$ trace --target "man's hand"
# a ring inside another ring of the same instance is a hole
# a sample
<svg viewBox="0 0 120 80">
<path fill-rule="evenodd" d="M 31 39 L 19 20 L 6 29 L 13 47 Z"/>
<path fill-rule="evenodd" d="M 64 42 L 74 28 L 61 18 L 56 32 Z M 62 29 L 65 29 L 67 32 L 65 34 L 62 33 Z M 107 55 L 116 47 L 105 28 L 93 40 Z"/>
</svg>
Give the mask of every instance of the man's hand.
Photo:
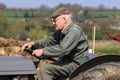
<svg viewBox="0 0 120 80">
<path fill-rule="evenodd" d="M 33 51 L 32 55 L 38 56 L 38 57 L 42 56 L 43 52 L 43 49 L 37 49 Z"/>
<path fill-rule="evenodd" d="M 23 52 L 25 48 L 31 48 L 34 44 L 34 42 L 31 42 L 24 44 L 21 49 L 22 49 Z"/>
</svg>

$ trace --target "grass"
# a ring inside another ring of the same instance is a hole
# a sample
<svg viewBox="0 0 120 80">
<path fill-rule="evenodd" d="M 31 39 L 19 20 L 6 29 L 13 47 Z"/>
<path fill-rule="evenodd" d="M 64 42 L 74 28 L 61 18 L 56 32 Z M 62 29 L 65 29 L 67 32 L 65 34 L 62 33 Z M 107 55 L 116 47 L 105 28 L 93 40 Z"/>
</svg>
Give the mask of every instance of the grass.
<svg viewBox="0 0 120 80">
<path fill-rule="evenodd" d="M 97 41 L 96 42 L 95 49 L 95 53 L 102 54 L 120 54 L 120 43 L 116 41 L 112 40 L 99 40 Z M 92 48 L 92 41 L 89 41 L 90 48 Z"/>
</svg>

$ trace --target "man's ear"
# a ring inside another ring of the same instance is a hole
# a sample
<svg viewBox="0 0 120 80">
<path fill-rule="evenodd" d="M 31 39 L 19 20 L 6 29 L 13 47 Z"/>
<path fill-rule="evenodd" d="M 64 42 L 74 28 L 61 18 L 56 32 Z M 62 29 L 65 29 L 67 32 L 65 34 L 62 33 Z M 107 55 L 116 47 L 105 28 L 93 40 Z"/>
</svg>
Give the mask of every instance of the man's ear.
<svg viewBox="0 0 120 80">
<path fill-rule="evenodd" d="M 67 19 L 64 17 L 63 17 L 65 25 L 67 23 Z"/>
</svg>

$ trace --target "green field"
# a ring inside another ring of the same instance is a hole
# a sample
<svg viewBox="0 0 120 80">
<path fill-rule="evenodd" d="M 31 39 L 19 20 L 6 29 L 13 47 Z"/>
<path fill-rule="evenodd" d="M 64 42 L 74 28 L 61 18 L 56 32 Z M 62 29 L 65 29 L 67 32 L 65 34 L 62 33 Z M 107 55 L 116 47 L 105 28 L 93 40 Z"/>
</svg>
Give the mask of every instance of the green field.
<svg viewBox="0 0 120 80">
<path fill-rule="evenodd" d="M 38 15 L 39 13 L 39 11 L 37 10 L 6 10 L 6 16 L 9 17 L 13 17 L 17 14 L 18 17 L 23 17 L 26 12 L 28 12 L 29 16 L 33 15 L 31 14 Z"/>
<path fill-rule="evenodd" d="M 30 16 L 34 15 L 34 17 L 38 17 L 37 18 L 45 14 L 42 14 L 45 12 L 40 12 L 40 11 L 36 9 L 37 10 L 6 10 L 6 16 L 10 21 L 10 19 L 13 20 L 15 19 L 16 20 L 15 16 L 17 16 L 17 20 L 19 18 L 23 18 L 26 12 L 28 12 L 26 13 Z M 117 11 L 113 10 L 115 11 L 111 10 L 106 10 L 102 11 L 98 10 L 94 10 L 93 13 L 94 19 L 97 20 L 106 19 L 117 16 L 120 16 L 120 10 L 115 10 Z"/>
<path fill-rule="evenodd" d="M 100 11 L 96 10 L 95 12 L 94 10 L 94 16 L 96 19 L 109 18 L 116 16 L 120 16 L 120 10 L 114 11 L 110 10 Z"/>
</svg>

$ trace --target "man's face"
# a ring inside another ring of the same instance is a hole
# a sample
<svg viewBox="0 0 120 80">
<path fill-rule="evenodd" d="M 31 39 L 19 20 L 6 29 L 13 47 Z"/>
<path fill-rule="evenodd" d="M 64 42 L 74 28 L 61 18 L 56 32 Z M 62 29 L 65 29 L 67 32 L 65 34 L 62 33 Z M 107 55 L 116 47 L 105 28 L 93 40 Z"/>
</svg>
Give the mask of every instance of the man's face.
<svg viewBox="0 0 120 80">
<path fill-rule="evenodd" d="M 65 26 L 65 18 L 63 16 L 59 16 L 53 21 L 53 25 L 55 25 L 56 30 L 62 30 Z"/>
</svg>

